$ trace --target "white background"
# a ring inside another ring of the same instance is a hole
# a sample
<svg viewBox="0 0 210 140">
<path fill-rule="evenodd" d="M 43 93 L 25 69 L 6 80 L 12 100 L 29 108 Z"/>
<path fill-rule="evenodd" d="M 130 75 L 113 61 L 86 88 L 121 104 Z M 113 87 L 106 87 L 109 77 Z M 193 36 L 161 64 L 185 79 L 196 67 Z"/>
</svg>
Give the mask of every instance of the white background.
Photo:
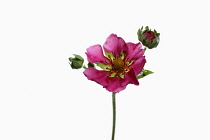
<svg viewBox="0 0 210 140">
<path fill-rule="evenodd" d="M 136 32 L 142 26 L 149 26 L 161 33 L 159 47 L 145 52 L 147 62 L 144 69 L 154 70 L 154 74 L 140 80 L 140 86 L 129 85 L 126 89 L 117 95 L 117 115 L 116 140 L 210 140 L 210 118 L 209 59 L 209 38 L 210 28 L 209 15 L 210 11 L 208 1 L 202 0 L 197 1 L 183 0 L 170 1 L 166 0 L 137 1 L 108 0 L 104 1 L 94 0 L 61 0 L 57 1 L 53 0 L 16 1 L 2 0 L 0 4 L 0 140 L 111 140 L 112 112 L 111 94 L 99 85 L 87 79 L 83 74 L 83 70 L 72 70 L 68 63 L 68 58 L 74 54 L 80 54 L 85 58 L 85 49 L 91 45 L 104 43 L 109 34 L 114 33 L 123 38 L 128 42 L 138 43 Z"/>
</svg>

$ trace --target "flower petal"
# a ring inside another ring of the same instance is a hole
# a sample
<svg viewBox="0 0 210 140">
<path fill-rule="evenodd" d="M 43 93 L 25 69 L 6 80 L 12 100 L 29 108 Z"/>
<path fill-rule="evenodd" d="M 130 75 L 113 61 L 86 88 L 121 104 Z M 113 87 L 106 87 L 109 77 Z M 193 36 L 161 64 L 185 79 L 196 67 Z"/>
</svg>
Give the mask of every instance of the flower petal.
<svg viewBox="0 0 210 140">
<path fill-rule="evenodd" d="M 110 52 L 116 55 L 116 56 L 120 56 L 121 51 L 125 51 L 127 50 L 127 46 L 125 42 L 121 37 L 117 37 L 117 35 L 115 34 L 111 34 L 106 40 L 106 41 L 103 46 L 105 52 Z"/>
<path fill-rule="evenodd" d="M 135 44 L 130 42 L 127 43 L 128 48 L 126 54 L 127 52 L 127 57 L 126 55 L 127 60 L 125 61 L 130 61 L 134 59 L 136 59 L 142 56 L 144 53 L 145 52 L 143 48 L 142 50 L 142 45 L 139 43 Z"/>
<path fill-rule="evenodd" d="M 136 77 L 135 73 L 133 69 L 129 69 L 131 70 L 129 72 L 125 74 L 125 79 L 129 80 L 130 82 L 131 83 L 135 85 L 139 85 L 138 79 Z"/>
<path fill-rule="evenodd" d="M 84 73 L 83 71 L 84 75 L 89 79 L 87 80 L 91 80 L 94 81 L 103 86 L 107 86 L 108 85 L 108 81 L 107 79 L 109 76 L 110 75 L 108 71 L 100 70 L 95 69 L 95 68 L 90 67 L 86 69 L 85 69 Z"/>
<path fill-rule="evenodd" d="M 121 89 L 120 80 L 120 78 L 118 77 L 110 77 L 108 78 L 109 84 L 105 87 L 108 91 L 117 93 L 121 91 L 122 90 L 124 89 Z"/>
<path fill-rule="evenodd" d="M 108 81 L 107 87 L 106 85 L 105 87 L 108 91 L 118 93 L 123 90 L 125 89 L 128 84 L 132 84 L 139 85 L 138 79 L 136 77 L 133 69 L 131 69 L 127 74 L 126 72 L 125 77 L 124 79 L 119 77 L 110 77 L 107 79 Z"/>
<path fill-rule="evenodd" d="M 94 68 L 90 67 L 84 70 L 86 71 L 83 72 L 86 77 L 90 80 L 94 81 L 101 85 L 108 90 L 108 91 L 117 93 L 125 89 L 127 85 L 128 83 L 129 85 L 129 81 L 121 78 L 119 77 L 108 77 L 110 76 L 109 72 L 101 70 L 98 70 Z"/>
<path fill-rule="evenodd" d="M 134 61 L 133 63 L 129 68 L 134 70 L 136 76 L 141 72 L 146 62 L 145 56 L 141 56 L 141 57 Z"/>
<path fill-rule="evenodd" d="M 102 48 L 101 45 L 97 44 L 98 45 L 91 46 L 85 50 L 88 52 L 86 52 L 87 58 L 89 62 L 93 63 L 97 62 L 104 63 L 104 64 L 108 62 L 108 60 L 103 54 Z"/>
<path fill-rule="evenodd" d="M 107 90 L 111 92 L 118 93 L 126 88 L 126 86 L 130 83 L 125 81 L 128 81 L 119 77 L 110 77 L 109 76 L 108 81 L 109 84 L 105 87 L 106 89 Z"/>
<path fill-rule="evenodd" d="M 108 90 L 108 91 L 117 93 L 125 89 L 127 85 L 129 82 L 130 81 L 126 81 L 126 80 L 119 77 L 108 77 L 110 76 L 109 72 L 101 70 L 98 70 L 94 68 L 90 67 L 84 70 L 86 71 L 83 72 L 86 77 L 90 80 L 94 81 L 99 84 L 101 85 Z"/>
</svg>

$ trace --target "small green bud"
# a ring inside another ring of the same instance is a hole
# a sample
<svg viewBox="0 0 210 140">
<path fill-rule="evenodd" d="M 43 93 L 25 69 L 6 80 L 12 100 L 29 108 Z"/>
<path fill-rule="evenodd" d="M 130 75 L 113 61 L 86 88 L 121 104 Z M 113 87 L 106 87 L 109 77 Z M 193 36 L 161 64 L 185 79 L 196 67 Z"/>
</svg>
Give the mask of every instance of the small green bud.
<svg viewBox="0 0 210 140">
<path fill-rule="evenodd" d="M 156 48 L 158 45 L 160 40 L 159 35 L 160 37 L 160 33 L 159 32 L 158 34 L 156 30 L 152 31 L 151 30 L 147 25 L 144 30 L 143 26 L 142 25 L 141 29 L 139 29 L 137 33 L 139 41 L 145 46 L 150 49 Z"/>
<path fill-rule="evenodd" d="M 74 54 L 75 57 L 74 58 L 70 57 L 69 59 L 71 68 L 74 69 L 78 69 L 82 68 L 84 61 L 84 59 L 79 55 Z"/>
</svg>

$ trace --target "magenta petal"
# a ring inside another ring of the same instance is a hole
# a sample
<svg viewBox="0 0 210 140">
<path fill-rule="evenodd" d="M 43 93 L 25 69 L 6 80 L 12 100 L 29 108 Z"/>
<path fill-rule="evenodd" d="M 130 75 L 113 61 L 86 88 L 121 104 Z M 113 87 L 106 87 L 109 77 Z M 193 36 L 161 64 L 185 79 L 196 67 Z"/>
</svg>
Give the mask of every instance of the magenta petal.
<svg viewBox="0 0 210 140">
<path fill-rule="evenodd" d="M 123 85 L 122 84 L 124 81 L 125 80 L 119 77 L 109 77 L 108 79 L 109 83 L 105 88 L 109 91 L 111 92 L 118 93 L 126 88 L 126 87 L 128 83 Z"/>
<path fill-rule="evenodd" d="M 90 80 L 94 81 L 103 86 L 107 86 L 108 85 L 108 81 L 107 78 L 109 77 L 109 73 L 108 71 L 98 70 L 94 68 L 90 67 L 84 70 L 86 71 L 83 72 L 86 77 Z"/>
<path fill-rule="evenodd" d="M 117 37 L 117 35 L 115 34 L 111 34 L 106 40 L 106 42 L 105 42 L 103 47 L 105 51 L 105 52 L 109 52 L 113 53 L 117 56 L 119 56 L 121 51 L 125 51 L 127 50 L 127 46 L 125 42 L 121 37 Z"/>
<path fill-rule="evenodd" d="M 134 61 L 133 63 L 129 68 L 134 70 L 136 76 L 141 72 L 146 62 L 145 56 L 141 56 L 141 57 Z"/>
<path fill-rule="evenodd" d="M 132 68 L 128 73 L 125 74 L 125 78 L 123 79 L 119 77 L 110 77 L 106 80 L 108 80 L 108 84 L 105 88 L 109 91 L 111 92 L 118 93 L 121 91 L 125 89 L 128 84 L 132 84 L 139 85 L 138 79 L 137 79 L 133 70 Z"/>
<path fill-rule="evenodd" d="M 136 77 L 135 73 L 133 69 L 129 69 L 131 70 L 129 72 L 125 74 L 125 79 L 127 79 L 131 82 L 130 83 L 137 85 L 139 85 L 138 79 Z"/>
<path fill-rule="evenodd" d="M 90 68 L 85 69 L 85 71 L 83 72 L 86 77 L 90 80 L 94 81 L 101 85 L 109 91 L 112 92 L 117 93 L 125 89 L 127 85 L 129 83 L 127 80 L 126 84 L 122 84 L 124 81 L 124 79 L 117 77 L 109 77 L 109 75 L 110 75 L 108 71 L 98 70 L 94 69 L 96 68 L 88 67 Z"/>
<path fill-rule="evenodd" d="M 127 43 L 128 48 L 127 53 L 127 57 L 126 55 L 127 61 L 132 61 L 130 60 L 136 59 L 142 56 L 144 53 L 145 52 L 143 48 L 142 50 L 142 45 L 139 43 L 136 44 L 132 43 L 128 42 L 130 43 Z"/>
<path fill-rule="evenodd" d="M 103 55 L 103 53 L 101 45 L 93 45 L 95 46 L 90 46 L 89 49 L 88 47 L 86 51 L 88 51 L 86 53 L 88 61 L 92 63 L 98 62 L 103 63 L 107 63 L 105 62 L 109 60 Z"/>
<path fill-rule="evenodd" d="M 105 87 L 108 91 L 117 93 L 118 92 L 120 91 L 116 90 L 116 89 L 120 87 L 120 78 L 114 77 L 110 77 L 109 80 L 109 85 L 108 83 L 107 87 Z"/>
</svg>

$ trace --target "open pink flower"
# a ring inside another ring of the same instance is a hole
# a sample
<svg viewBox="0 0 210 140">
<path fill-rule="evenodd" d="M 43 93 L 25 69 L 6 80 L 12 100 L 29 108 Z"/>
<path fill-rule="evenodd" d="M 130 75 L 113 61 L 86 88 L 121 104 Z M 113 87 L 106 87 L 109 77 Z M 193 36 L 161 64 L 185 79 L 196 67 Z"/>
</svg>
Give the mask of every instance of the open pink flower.
<svg viewBox="0 0 210 140">
<path fill-rule="evenodd" d="M 146 62 L 144 54 L 144 49 L 142 49 L 142 47 L 140 43 L 135 44 L 133 43 L 125 43 L 125 42 L 121 37 L 117 37 L 117 35 L 113 34 L 111 34 L 107 39 L 103 46 L 104 52 L 103 51 L 101 45 L 95 45 L 88 48 L 86 54 L 89 62 L 94 63 L 95 63 L 103 70 L 98 70 L 92 67 L 85 69 L 84 73 L 86 77 L 90 80 L 94 81 L 101 85 L 108 90 L 108 91 L 117 93 L 125 89 L 128 84 L 132 84 L 139 85 L 138 79 L 136 77 L 142 70 Z"/>
</svg>

